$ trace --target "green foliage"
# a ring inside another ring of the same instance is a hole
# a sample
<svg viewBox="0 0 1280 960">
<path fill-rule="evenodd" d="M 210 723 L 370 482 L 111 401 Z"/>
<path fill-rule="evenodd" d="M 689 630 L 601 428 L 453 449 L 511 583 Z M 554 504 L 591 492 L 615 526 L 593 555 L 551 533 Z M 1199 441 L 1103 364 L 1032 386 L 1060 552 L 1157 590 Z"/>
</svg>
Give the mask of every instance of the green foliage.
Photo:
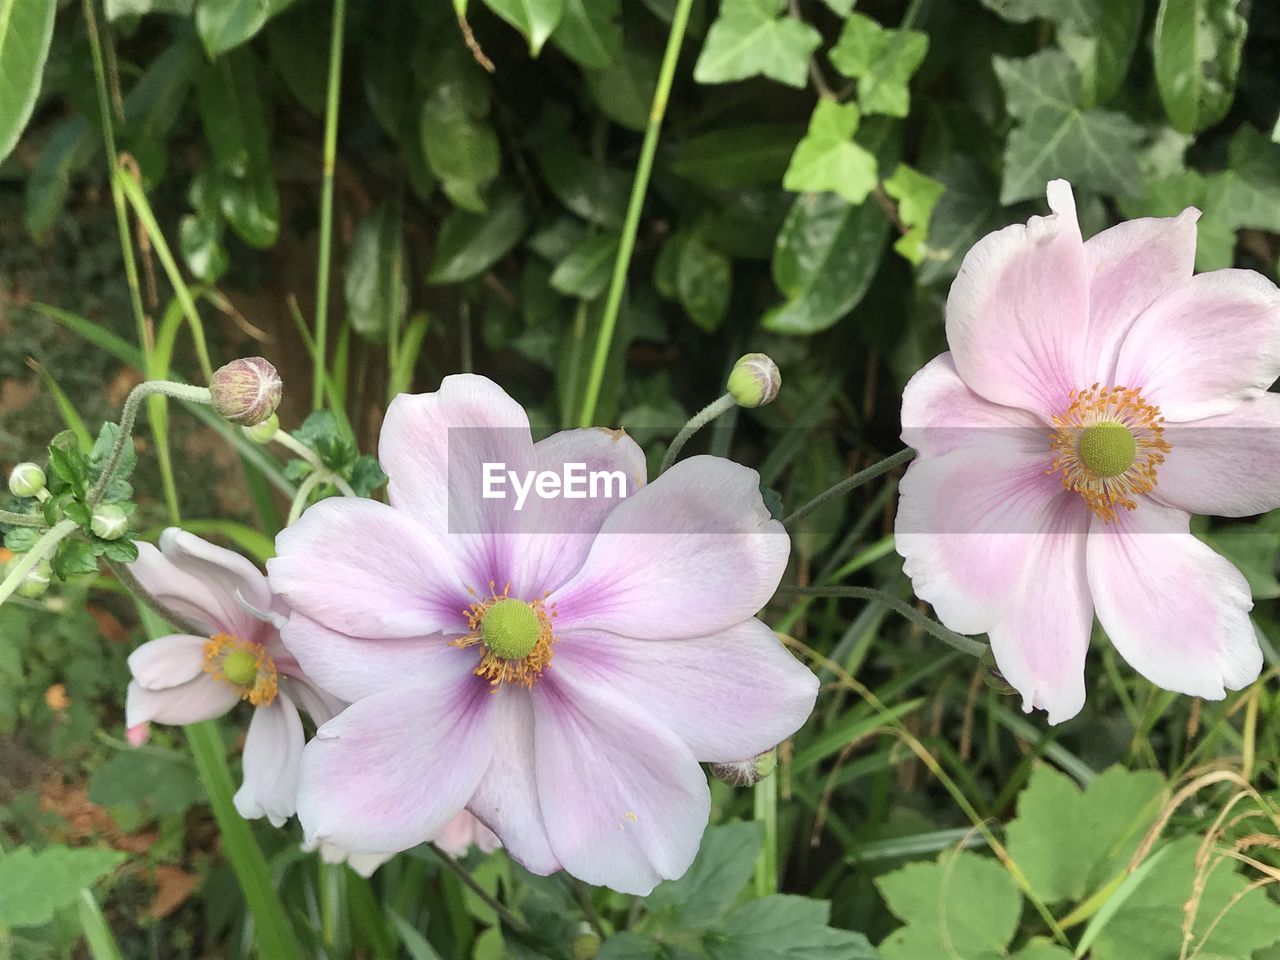
<svg viewBox="0 0 1280 960">
<path fill-rule="evenodd" d="M 56 911 L 73 904 L 82 890 L 96 882 L 124 860 L 124 855 L 114 850 L 87 848 L 75 849 L 59 846 L 49 846 L 37 852 L 25 846 L 0 855 L 0 927 L 31 926 L 48 922 Z"/>
<path fill-rule="evenodd" d="M 851 139 L 858 128 L 860 113 L 857 104 L 842 104 L 823 98 L 818 103 L 810 122 L 808 133 L 797 147 L 783 180 L 784 189 L 798 192 L 819 192 L 828 191 L 838 194 L 854 207 L 862 203 L 877 183 L 877 167 L 875 155 Z"/>
<path fill-rule="evenodd" d="M 879 113 L 897 117 L 906 117 L 909 109 L 909 81 L 926 57 L 929 40 L 926 34 L 912 30 L 887 30 L 869 17 L 856 13 L 848 17 L 838 42 L 828 54 L 832 64 L 844 75 L 858 80 L 858 102 L 864 113 Z"/>
<path fill-rule="evenodd" d="M 9 156 L 27 123 L 35 106 L 53 33 L 56 0 L 3 0 L 0 4 L 0 84 L 5 92 L 0 102 L 0 161 Z"/>
<path fill-rule="evenodd" d="M 695 68 L 694 77 L 699 83 L 722 83 L 754 76 L 764 76 L 793 87 L 803 87 L 808 67 L 808 57 L 820 44 L 821 36 L 814 28 L 794 18 L 782 15 L 787 0 L 724 0 L 717 20 L 711 27 Z"/>
</svg>

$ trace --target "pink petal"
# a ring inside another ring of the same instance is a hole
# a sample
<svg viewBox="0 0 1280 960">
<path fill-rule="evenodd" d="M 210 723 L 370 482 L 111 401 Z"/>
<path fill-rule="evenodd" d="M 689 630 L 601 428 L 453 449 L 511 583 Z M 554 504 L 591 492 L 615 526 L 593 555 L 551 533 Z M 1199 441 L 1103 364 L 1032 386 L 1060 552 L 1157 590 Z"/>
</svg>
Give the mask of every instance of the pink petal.
<svg viewBox="0 0 1280 960">
<path fill-rule="evenodd" d="M 1095 519 L 1087 548 L 1088 579 L 1099 620 L 1116 648 L 1134 669 L 1161 688 L 1209 699 L 1223 699 L 1226 689 L 1240 689 L 1257 679 L 1263 660 L 1248 612 L 1253 607 L 1248 584 L 1238 569 L 1189 533 L 1189 516 L 1185 512 L 1165 507 L 1146 498 L 1133 513 L 1122 512 L 1116 523 L 1107 525 Z"/>
<path fill-rule="evenodd" d="M 1159 468 L 1154 496 L 1163 502 L 1193 514 L 1239 517 L 1260 514 L 1280 507 L 1280 395 L 1268 392 L 1246 400 L 1228 414 L 1183 424 L 1173 424 L 1166 428 L 1165 438 L 1173 448 Z"/>
<path fill-rule="evenodd" d="M 296 523 L 279 533 L 276 544 L 279 555 L 267 563 L 271 585 L 297 611 L 327 627 L 353 635 L 380 638 L 411 638 L 446 631 L 462 633 L 465 627 L 463 612 L 470 601 L 436 538 L 410 516 L 376 501 L 351 498 L 330 498 L 309 509 Z"/>
<path fill-rule="evenodd" d="M 1025 226 L 1016 224 L 987 235 L 970 249 L 950 290 L 946 311 L 946 331 L 956 367 L 966 384 L 991 402 L 1029 410 L 1048 422 L 1069 405 L 1069 392 L 1081 386 L 1089 313 L 1087 267 L 1070 184 L 1058 179 L 1047 186 L 1052 216 L 1031 218 Z"/>
<path fill-rule="evenodd" d="M 557 608 L 556 630 L 597 629 L 648 640 L 704 636 L 724 630 L 752 617 L 772 597 L 786 566 L 791 544 L 781 524 L 771 519 L 760 494 L 758 473 L 730 461 L 710 456 L 695 456 L 680 462 L 618 506 L 607 518 L 579 574 L 547 600 Z"/>
<path fill-rule="evenodd" d="M 812 710 L 819 687 L 817 677 L 787 650 L 774 632 L 754 617 L 717 635 L 702 638 L 667 641 L 639 641 L 604 633 L 574 633 L 560 639 L 552 666 L 557 676 L 571 676 L 578 686 L 588 685 L 626 699 L 683 740 L 700 762 L 729 762 L 757 755 L 777 745 L 802 727 Z"/>
<path fill-rule="evenodd" d="M 1115 373 L 1116 384 L 1138 389 L 1170 422 L 1185 422 L 1228 413 L 1246 399 L 1268 388 L 1280 373 L 1280 291 L 1268 280 L 1253 271 L 1230 269 L 1197 275 L 1157 299 L 1135 322 L 1122 343 Z"/>
<path fill-rule="evenodd" d="M 288 697 L 301 712 L 305 712 L 317 727 L 327 722 L 344 710 L 349 703 L 330 694 L 316 686 L 309 678 L 298 675 L 281 675 L 279 679 L 280 690 Z"/>
<path fill-rule="evenodd" d="M 407 849 L 433 837 L 468 803 L 491 758 L 494 714 L 489 686 L 478 678 L 470 677 L 432 696 L 415 689 L 391 690 L 360 700 L 320 728 L 304 751 L 298 795 L 298 814 L 308 838 L 333 843 L 353 853 L 390 853 Z"/>
<path fill-rule="evenodd" d="M 560 869 L 561 865 L 552 851 L 541 809 L 535 771 L 534 713 L 529 692 L 505 684 L 494 695 L 494 741 L 490 748 L 492 758 L 467 808 L 502 839 L 510 855 L 532 873 L 546 876 Z"/>
<path fill-rule="evenodd" d="M 710 796 L 705 776 L 686 744 L 631 703 L 580 683 L 566 675 L 543 675 L 533 698 L 536 723 L 536 763 L 539 794 L 553 850 L 567 872 L 587 883 L 606 886 L 623 893 L 646 895 L 661 881 L 683 875 L 695 856 L 709 816 Z"/>
<path fill-rule="evenodd" d="M 1090 317 L 1085 368 L 1092 372 L 1081 387 L 1096 382 L 1113 385 L 1115 361 L 1122 339 L 1138 316 L 1162 294 L 1190 278 L 1193 272 L 1196 243 L 1196 224 L 1201 212 L 1192 207 L 1173 218 L 1142 218 L 1123 222 L 1103 231 L 1086 242 L 1085 247 L 1090 283 Z"/>
<path fill-rule="evenodd" d="M 131 728 L 143 723 L 152 722 L 170 725 L 186 725 L 220 717 L 232 709 L 240 700 L 240 691 L 228 683 L 214 679 L 211 675 L 202 673 L 189 682 L 162 690 L 147 690 L 135 681 L 129 683 L 126 700 L 126 726 Z"/>
<path fill-rule="evenodd" d="M 166 607 L 204 629 L 208 634 L 225 633 L 247 640 L 259 640 L 266 626 L 252 616 L 237 599 L 237 592 L 260 609 L 270 608 L 271 596 L 264 577 L 247 559 L 176 528 L 168 528 L 161 536 L 159 549 L 142 542 L 138 543 L 139 558 L 128 567 L 144 589 Z"/>
<path fill-rule="evenodd" d="M 1077 496 L 1069 494 L 1059 499 L 1044 533 L 1035 537 L 1023 574 L 1023 581 L 1000 619 L 989 631 L 993 654 L 1004 678 L 1023 695 L 1023 710 L 1045 709 L 1052 725 L 1069 719 L 1079 712 L 1085 701 L 1084 666 L 1093 624 L 1093 605 L 1089 593 L 1085 563 L 1086 542 L 1092 514 Z"/>
<path fill-rule="evenodd" d="M 295 812 L 300 763 L 304 745 L 303 727 L 297 709 L 288 697 L 280 694 L 271 703 L 254 709 L 243 749 L 243 784 L 234 796 L 235 808 L 246 820 L 267 817 L 274 826 L 281 827 Z"/>
<path fill-rule="evenodd" d="M 1002 445 L 1014 438 L 1025 436 L 1028 443 L 1047 450 L 1046 427 L 1039 418 L 1023 410 L 991 403 L 969 389 L 957 372 L 952 354 L 948 352 L 936 357 L 913 375 L 904 390 L 901 417 L 903 442 L 925 456 L 939 455 L 960 447 L 991 443 Z"/>
<path fill-rule="evenodd" d="M 497 849 L 501 844 L 496 835 L 491 831 L 472 814 L 464 810 L 453 818 L 433 841 L 445 852 L 456 858 L 465 856 L 473 845 L 487 853 Z"/>
<path fill-rule="evenodd" d="M 164 637 L 144 643 L 129 655 L 128 664 L 134 679 L 143 687 L 149 690 L 163 690 L 187 683 L 201 674 L 203 670 L 204 646 L 207 638 L 203 637 L 179 634 Z"/>
<path fill-rule="evenodd" d="M 150 735 L 150 724 L 145 722 L 132 726 L 126 728 L 126 738 L 130 745 L 137 747 L 146 743 Z"/>
</svg>

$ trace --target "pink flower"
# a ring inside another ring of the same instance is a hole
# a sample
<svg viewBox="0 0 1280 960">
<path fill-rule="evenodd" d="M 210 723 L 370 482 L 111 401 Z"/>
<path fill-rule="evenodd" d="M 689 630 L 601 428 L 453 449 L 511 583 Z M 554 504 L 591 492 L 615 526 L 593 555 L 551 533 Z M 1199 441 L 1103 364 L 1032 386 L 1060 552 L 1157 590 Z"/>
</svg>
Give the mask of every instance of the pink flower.
<svg viewBox="0 0 1280 960">
<path fill-rule="evenodd" d="M 461 857 L 466 855 L 472 846 L 477 846 L 483 853 L 490 853 L 499 848 L 501 843 L 498 837 L 473 815 L 464 810 L 455 816 L 434 839 L 436 845 L 453 857 Z"/>
<path fill-rule="evenodd" d="M 288 609 L 272 595 L 265 577 L 246 558 L 173 527 L 162 533 L 158 548 L 139 542 L 139 558 L 129 568 L 142 587 L 167 608 L 188 621 L 200 634 L 176 634 L 151 641 L 134 650 L 128 661 L 133 677 L 127 693 L 126 722 L 132 743 L 135 729 L 144 740 L 147 723 L 183 725 L 220 717 L 244 699 L 255 707 L 243 752 L 244 783 L 234 796 L 238 811 L 246 818 L 267 817 L 279 827 L 294 813 L 297 781 L 304 739 L 299 707 L 320 724 L 332 717 L 343 704 L 312 686 L 281 642 L 276 625 Z"/>
<path fill-rule="evenodd" d="M 1263 661 L 1248 614 L 1253 601 L 1242 573 L 1188 531 L 1191 513 L 1246 516 L 1280 507 L 1280 395 L 1265 392 L 1280 372 L 1280 290 L 1255 272 L 1222 270 L 1193 277 L 1196 209 L 1174 218 L 1127 221 L 1082 242 L 1069 183 L 1049 183 L 1050 215 L 989 234 L 970 250 L 947 299 L 946 330 L 950 349 L 916 373 L 903 394 L 903 440 L 920 453 L 902 481 L 896 541 L 916 591 L 954 631 L 988 634 L 1001 673 L 1023 696 L 1024 709 L 1044 708 L 1053 724 L 1074 716 L 1085 702 L 1084 663 L 1095 613 L 1114 646 L 1136 670 L 1162 688 L 1216 700 L 1256 679 Z"/>
<path fill-rule="evenodd" d="M 639 894 L 688 869 L 710 814 L 709 790 L 698 761 L 735 760 L 758 754 L 796 731 L 812 709 L 818 682 L 754 615 L 772 596 L 788 560 L 789 539 L 763 506 L 755 471 L 706 455 L 685 460 L 646 487 L 644 453 L 625 433 L 593 429 L 564 431 L 534 445 L 525 411 L 492 382 L 478 376 L 453 376 L 435 394 L 397 397 L 388 411 L 379 446 L 391 505 L 342 497 L 321 502 L 277 538 L 278 557 L 268 564 L 270 583 L 293 607 L 284 640 L 311 678 L 352 706 L 321 728 L 304 753 L 298 812 L 309 837 L 370 854 L 405 849 L 436 835 L 465 807 L 498 836 L 513 857 L 536 874 L 563 869 L 589 882 Z M 531 499 L 517 512 L 512 500 L 481 497 L 480 463 L 503 463 L 518 474 L 579 463 L 589 471 L 621 471 L 633 489 L 626 498 Z"/>
</svg>

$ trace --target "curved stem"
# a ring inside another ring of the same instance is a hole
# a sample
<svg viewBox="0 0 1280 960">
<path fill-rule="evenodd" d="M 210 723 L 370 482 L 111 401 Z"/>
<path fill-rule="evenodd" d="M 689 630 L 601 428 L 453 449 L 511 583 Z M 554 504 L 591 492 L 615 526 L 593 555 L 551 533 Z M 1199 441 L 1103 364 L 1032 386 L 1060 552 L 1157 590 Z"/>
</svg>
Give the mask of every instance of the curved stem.
<svg viewBox="0 0 1280 960">
<path fill-rule="evenodd" d="M 881 603 L 903 616 L 937 639 L 970 656 L 981 657 L 988 649 L 987 645 L 951 631 L 899 598 L 875 589 L 852 586 L 833 586 L 809 588 L 784 588 L 780 591 L 800 596 L 823 597 L 851 597 Z"/>
<path fill-rule="evenodd" d="M 319 410 L 324 402 L 327 338 L 328 304 L 333 215 L 334 181 L 346 4 L 344 0 L 334 0 L 331 25 L 331 38 L 327 86 L 326 115 L 323 146 L 322 196 L 321 200 L 319 249 L 317 269 L 313 371 L 313 408 Z"/>
<path fill-rule="evenodd" d="M 316 453 L 291 434 L 283 430 L 277 430 L 272 439 L 312 466 L 316 473 L 321 475 L 321 479 L 334 485 L 347 497 L 356 497 L 357 495 L 346 480 L 328 468 L 319 458 Z"/>
<path fill-rule="evenodd" d="M 28 573 L 37 566 L 39 562 L 53 553 L 59 543 L 79 527 L 74 520 L 64 519 L 44 533 L 35 543 L 28 552 L 22 555 L 17 563 L 0 584 L 0 604 L 4 603 L 16 590 Z"/>
<path fill-rule="evenodd" d="M 144 588 L 126 564 L 106 559 L 105 564 L 121 585 L 131 594 L 135 601 L 150 610 L 182 633 L 197 636 L 204 636 L 208 630 L 168 608 L 152 594 Z"/>
<path fill-rule="evenodd" d="M 315 471 L 309 475 L 302 481 L 292 502 L 285 526 L 290 526 L 297 521 L 304 509 L 311 494 L 318 485 L 327 479 L 321 471 Z"/>
<path fill-rule="evenodd" d="M 671 443 L 662 462 L 659 473 L 663 473 L 673 465 L 680 451 L 690 438 L 705 426 L 735 406 L 736 402 L 730 394 L 725 393 L 692 417 L 681 429 Z"/>
<path fill-rule="evenodd" d="M 511 929 L 522 935 L 528 936 L 532 931 L 528 924 L 515 914 L 480 885 L 458 861 L 434 843 L 426 844 L 446 867 L 452 872 L 489 907 L 494 910 Z"/>
<path fill-rule="evenodd" d="M 864 469 L 839 482 L 790 514 L 783 521 L 784 526 L 788 526 L 814 511 L 833 498 L 838 497 L 912 459 L 916 454 L 913 449 L 907 448 Z"/>
<path fill-rule="evenodd" d="M 0 510 L 0 524 L 21 527 L 40 528 L 45 526 L 45 522 L 42 517 L 35 515 L 23 514 Z"/>
</svg>

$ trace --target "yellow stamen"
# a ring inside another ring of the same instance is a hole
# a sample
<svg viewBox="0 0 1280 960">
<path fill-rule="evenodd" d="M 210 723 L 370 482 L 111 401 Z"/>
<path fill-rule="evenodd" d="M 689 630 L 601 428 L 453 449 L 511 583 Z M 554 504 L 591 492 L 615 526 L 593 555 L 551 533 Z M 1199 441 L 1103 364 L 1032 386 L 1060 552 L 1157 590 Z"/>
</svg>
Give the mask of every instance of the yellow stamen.
<svg viewBox="0 0 1280 960">
<path fill-rule="evenodd" d="M 484 652 L 474 673 L 488 680 L 495 692 L 501 683 L 515 683 L 530 689 L 545 668 L 550 665 L 555 638 L 551 621 L 556 615 L 554 609 L 548 611 L 542 597 L 528 602 L 509 597 L 511 584 L 506 585 L 500 594 L 496 589 L 496 583 L 489 583 L 489 596 L 482 598 L 472 589 L 467 589 L 476 600 L 464 611 L 468 624 L 468 634 L 450 643 L 462 649 L 482 644 Z M 486 635 L 485 617 L 492 612 L 501 618 L 501 630 L 490 624 Z M 523 633 L 527 626 L 532 635 L 518 643 L 511 642 L 513 632 Z M 527 649 L 525 654 L 517 658 L 507 658 L 500 654 Z M 516 611 L 512 604 L 523 604 L 528 612 Z"/>
<path fill-rule="evenodd" d="M 240 690 L 241 699 L 249 701 L 254 706 L 265 706 L 273 703 L 278 691 L 278 675 L 273 661 L 261 644 L 245 641 L 227 634 L 216 634 L 205 641 L 203 669 L 212 676 Z"/>
<path fill-rule="evenodd" d="M 1080 494 L 1092 511 L 1107 524 L 1117 519 L 1116 506 L 1132 511 L 1137 507 L 1136 496 L 1150 492 L 1157 485 L 1157 468 L 1172 448 L 1163 436 L 1164 418 L 1157 407 L 1146 402 L 1138 390 L 1117 386 L 1103 387 L 1095 383 L 1090 389 L 1072 392 L 1070 406 L 1062 415 L 1052 418 L 1056 429 L 1050 444 L 1055 456 L 1050 472 L 1061 472 L 1064 487 Z"/>
</svg>

